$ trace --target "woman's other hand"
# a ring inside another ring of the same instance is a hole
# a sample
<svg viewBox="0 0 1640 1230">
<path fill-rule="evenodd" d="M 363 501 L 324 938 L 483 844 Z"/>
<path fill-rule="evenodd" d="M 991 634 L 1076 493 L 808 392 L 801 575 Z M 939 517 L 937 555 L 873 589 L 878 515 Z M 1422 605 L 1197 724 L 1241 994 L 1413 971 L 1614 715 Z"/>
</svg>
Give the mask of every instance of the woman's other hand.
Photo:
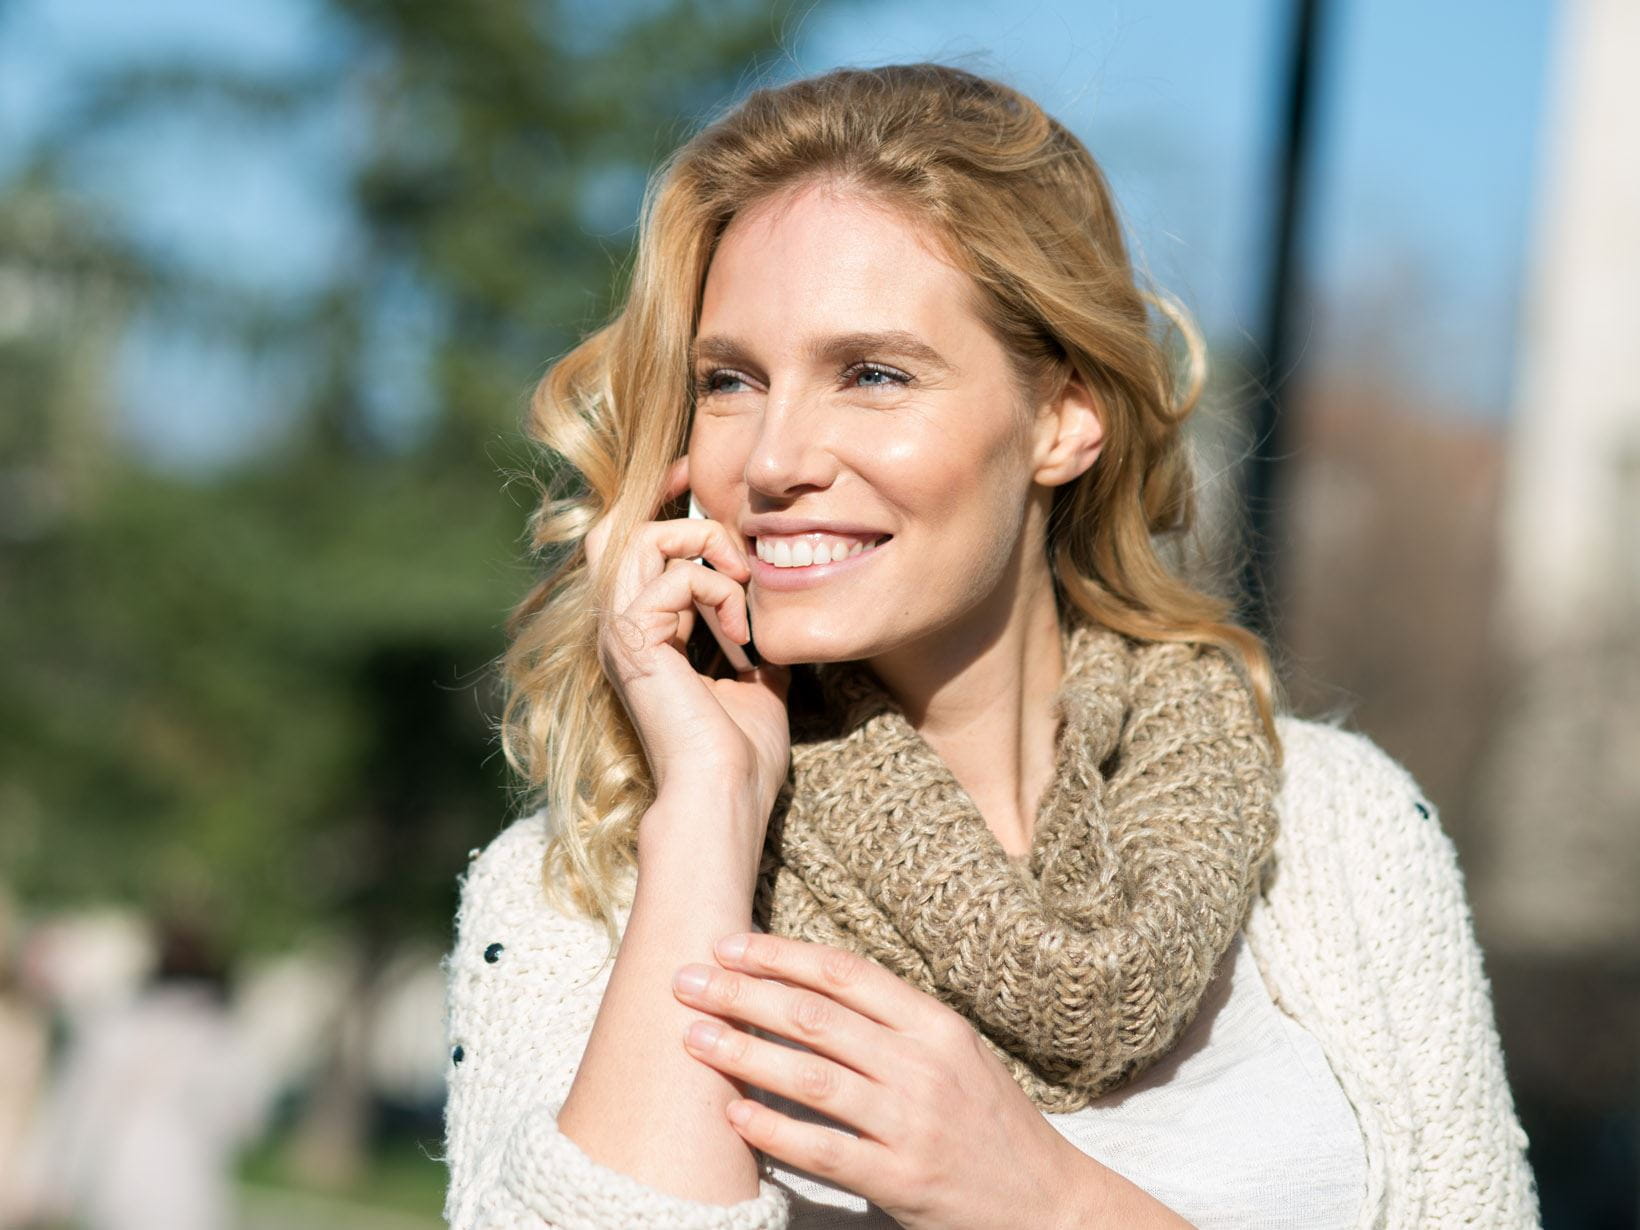
<svg viewBox="0 0 1640 1230">
<path fill-rule="evenodd" d="M 660 796 L 696 803 L 722 795 L 726 784 L 742 784 L 746 791 L 733 801 L 747 803 L 765 824 L 790 762 L 789 726 L 785 704 L 790 671 L 769 664 L 731 679 L 714 680 L 696 671 L 684 653 L 699 602 L 714 607 L 724 632 L 744 643 L 749 634 L 745 585 L 750 579 L 750 563 L 740 539 L 719 522 L 694 517 L 642 522 L 619 560 L 603 561 L 609 526 L 602 520 L 587 533 L 584 549 L 595 576 L 601 565 L 615 568 L 610 606 L 599 615 L 599 650 L 603 668 L 635 724 Z M 673 501 L 689 487 L 687 455 L 668 470 L 662 503 Z M 711 562 L 712 569 L 694 560 L 697 556 Z M 762 831 L 752 836 L 760 849 Z"/>
<path fill-rule="evenodd" d="M 797 1120 L 758 1102 L 742 1099 L 729 1104 L 730 1119 L 748 1144 L 788 1164 L 869 1199 L 904 1227 L 977 1230 L 1018 1226 L 1181 1226 L 1187 1223 L 1067 1141 L 1048 1122 L 964 1017 L 870 960 L 841 949 L 763 933 L 725 938 L 747 941 L 739 956 L 717 944 L 718 967 L 685 965 L 673 987 L 679 1000 L 715 1017 L 696 1023 L 718 1029 L 717 1039 L 683 1043 L 691 1053 L 725 1075 L 819 1111 L 859 1134 Z M 731 1018 L 807 1046 L 808 1054 L 739 1029 L 719 1017 Z M 681 976 L 691 972 L 706 976 L 702 990 L 688 990 Z"/>
</svg>

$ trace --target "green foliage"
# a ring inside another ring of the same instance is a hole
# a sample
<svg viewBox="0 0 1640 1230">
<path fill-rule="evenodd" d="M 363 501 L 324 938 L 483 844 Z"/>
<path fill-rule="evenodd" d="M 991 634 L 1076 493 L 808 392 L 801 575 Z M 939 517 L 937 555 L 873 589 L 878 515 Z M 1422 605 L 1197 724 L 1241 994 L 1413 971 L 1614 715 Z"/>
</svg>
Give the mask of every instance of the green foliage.
<svg viewBox="0 0 1640 1230">
<path fill-rule="evenodd" d="M 375 941 L 410 931 L 445 936 L 466 848 L 486 840 L 506 821 L 505 770 L 493 740 L 494 663 L 507 610 L 529 585 L 521 532 L 533 492 L 507 476 L 536 467 L 517 430 L 526 395 L 546 364 L 606 315 L 629 259 L 635 185 L 785 34 L 784 8 L 689 1 L 637 6 L 626 16 L 549 3 L 334 0 L 335 55 L 284 80 L 193 62 L 107 69 L 0 194 L 0 274 L 66 306 L 0 337 L 0 655 L 0 872 L 37 905 L 106 898 L 207 911 L 232 946 L 285 944 L 307 927 L 348 927 Z M 196 107 L 243 117 L 249 132 L 343 104 L 357 117 L 357 152 L 345 184 L 360 242 L 327 286 L 303 300 L 278 303 L 126 239 L 116 206 L 93 207 L 65 187 L 74 155 L 112 127 Z M 175 475 L 145 466 L 114 430 L 109 370 L 121 330 L 133 319 L 157 319 L 279 359 L 295 372 L 282 435 L 252 460 L 208 474 Z M 382 347 L 399 341 L 404 307 L 414 305 L 422 416 L 405 428 L 382 403 Z"/>
</svg>

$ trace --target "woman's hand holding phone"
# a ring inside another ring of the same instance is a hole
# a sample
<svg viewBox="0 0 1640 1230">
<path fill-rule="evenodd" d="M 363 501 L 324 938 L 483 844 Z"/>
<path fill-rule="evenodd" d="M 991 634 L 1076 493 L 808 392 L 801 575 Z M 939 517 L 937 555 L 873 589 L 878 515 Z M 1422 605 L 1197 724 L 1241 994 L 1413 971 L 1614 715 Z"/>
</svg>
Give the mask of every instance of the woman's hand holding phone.
<svg viewBox="0 0 1640 1230">
<path fill-rule="evenodd" d="M 699 606 L 713 611 L 722 635 L 742 644 L 750 638 L 745 588 L 751 569 L 742 543 L 719 522 L 701 518 L 676 518 L 643 522 L 633 534 L 621 559 L 603 562 L 615 570 L 610 606 L 599 614 L 599 648 L 602 665 L 637 728 L 660 798 L 683 802 L 705 822 L 721 823 L 721 810 L 700 804 L 715 798 L 750 807 L 757 831 L 745 835 L 760 851 L 769 813 L 789 767 L 790 739 L 786 702 L 789 670 L 764 664 L 727 679 L 713 679 L 697 671 L 684 652 Z M 684 456 L 668 472 L 662 503 L 671 503 L 688 489 L 688 459 Z M 596 571 L 601 565 L 608 528 L 600 522 L 586 535 L 588 566 Z"/>
<path fill-rule="evenodd" d="M 761 664 L 750 634 L 749 607 L 746 608 L 747 622 L 746 626 L 747 638 L 743 644 L 726 634 L 717 618 L 713 608 L 697 604 L 697 610 L 730 664 L 741 675 Z M 707 517 L 691 490 L 689 496 L 689 517 L 703 520 Z M 694 562 L 704 562 L 698 556 Z"/>
</svg>

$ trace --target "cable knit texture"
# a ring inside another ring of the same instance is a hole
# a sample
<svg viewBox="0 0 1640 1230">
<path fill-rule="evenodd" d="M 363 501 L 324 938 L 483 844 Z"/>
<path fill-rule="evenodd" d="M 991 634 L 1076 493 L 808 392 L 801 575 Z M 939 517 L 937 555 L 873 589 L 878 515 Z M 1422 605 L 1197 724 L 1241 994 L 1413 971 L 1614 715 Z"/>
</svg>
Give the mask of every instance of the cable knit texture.
<svg viewBox="0 0 1640 1230">
<path fill-rule="evenodd" d="M 1292 717 L 1281 717 L 1286 770 L 1276 802 L 1280 828 L 1242 932 L 1274 1003 L 1317 1041 L 1360 1124 L 1366 1176 L 1356 1227 L 1536 1227 L 1538 1202 L 1504 1071 L 1488 986 L 1452 846 L 1410 775 L 1364 736 Z M 447 957 L 447 1035 L 451 1052 L 445 1146 L 450 1179 L 444 1216 L 455 1230 L 531 1227 L 686 1227 L 769 1230 L 892 1226 L 879 1211 L 856 1213 L 803 1198 L 800 1174 L 764 1157 L 758 1196 L 728 1207 L 679 1199 L 594 1162 L 556 1129 L 556 1114 L 574 1077 L 609 977 L 607 946 L 599 923 L 556 913 L 542 895 L 539 879 L 548 823 L 540 813 L 515 821 L 475 857 L 462 878 L 454 946 Z M 1191 1162 L 1192 1140 L 1180 1139 L 1178 1168 L 1169 1175 L 1170 1204 L 1202 1229 L 1279 1223 L 1276 1209 L 1232 1209 L 1206 1158 Z M 1047 1116 L 1061 1131 L 1084 1113 Z M 1151 1176 L 1127 1173 L 1143 1187 Z"/>
<path fill-rule="evenodd" d="M 1221 649 L 1197 644 L 1135 642 L 1072 611 L 1062 632 L 1064 680 L 1053 702 L 1059 726 L 1055 775 L 1039 804 L 1027 859 L 1011 859 L 950 770 L 861 662 L 822 668 L 823 703 L 794 721 L 791 773 L 773 809 L 753 917 L 767 931 L 859 952 L 965 1015 L 1040 1110 L 1067 1113 L 1125 1082 L 1168 1049 L 1192 1018 L 1220 958 L 1243 924 L 1276 830 L 1274 754 L 1249 689 Z"/>
</svg>

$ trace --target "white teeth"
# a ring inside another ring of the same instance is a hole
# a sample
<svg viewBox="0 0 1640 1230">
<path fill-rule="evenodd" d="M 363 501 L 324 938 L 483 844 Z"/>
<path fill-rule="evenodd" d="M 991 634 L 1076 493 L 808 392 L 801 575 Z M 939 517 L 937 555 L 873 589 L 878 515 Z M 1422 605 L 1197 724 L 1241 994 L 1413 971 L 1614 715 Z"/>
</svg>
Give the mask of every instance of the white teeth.
<svg viewBox="0 0 1640 1230">
<path fill-rule="evenodd" d="M 759 537 L 754 542 L 755 552 L 759 559 L 780 568 L 816 566 L 855 556 L 880 544 L 885 537 L 875 538 L 868 542 L 856 541 L 849 545 L 840 542 L 814 542 L 808 539 L 767 539 Z"/>
</svg>

